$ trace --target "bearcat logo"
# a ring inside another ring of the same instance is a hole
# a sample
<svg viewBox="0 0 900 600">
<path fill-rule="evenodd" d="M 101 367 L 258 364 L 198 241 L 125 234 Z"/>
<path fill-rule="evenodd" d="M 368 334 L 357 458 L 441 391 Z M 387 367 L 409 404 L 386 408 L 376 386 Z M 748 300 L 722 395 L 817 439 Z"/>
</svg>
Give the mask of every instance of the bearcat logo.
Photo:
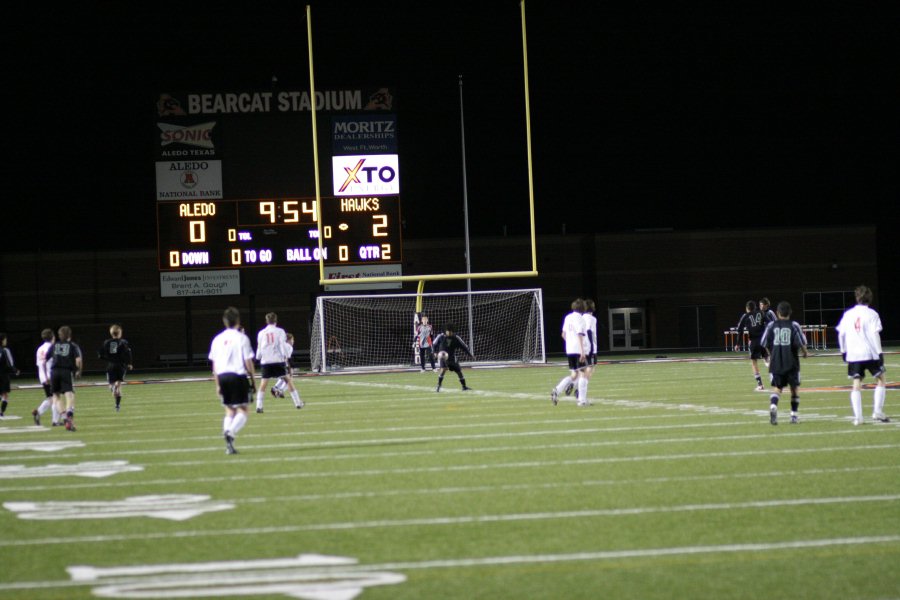
<svg viewBox="0 0 900 600">
<path fill-rule="evenodd" d="M 216 126 L 216 121 L 186 126 L 182 126 L 165 123 L 157 123 L 161 131 L 160 138 L 161 147 L 165 147 L 171 144 L 176 143 L 208 149 L 214 149 L 214 145 L 212 139 L 212 129 Z"/>
<path fill-rule="evenodd" d="M 159 116 L 183 116 L 187 113 L 182 109 L 179 101 L 170 95 L 165 93 L 161 94 L 157 102 L 157 110 Z"/>
<path fill-rule="evenodd" d="M 365 110 L 392 110 L 393 97 L 390 93 L 388 88 L 384 87 L 379 89 L 370 96 L 364 109 Z"/>
</svg>

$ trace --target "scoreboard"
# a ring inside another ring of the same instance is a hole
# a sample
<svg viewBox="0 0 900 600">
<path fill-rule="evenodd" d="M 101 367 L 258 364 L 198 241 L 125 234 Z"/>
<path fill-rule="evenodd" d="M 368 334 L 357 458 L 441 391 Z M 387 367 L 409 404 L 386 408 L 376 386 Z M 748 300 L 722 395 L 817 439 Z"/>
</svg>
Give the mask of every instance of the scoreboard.
<svg viewBox="0 0 900 600">
<path fill-rule="evenodd" d="M 317 144 L 321 161 L 321 188 L 318 192 L 312 144 L 311 99 L 307 93 L 290 91 L 214 94 L 159 94 L 154 124 L 158 258 L 159 271 L 295 266 L 319 263 L 320 255 L 328 266 L 401 263 L 400 173 L 395 105 L 390 88 L 375 88 L 366 91 L 352 89 L 316 92 Z"/>
<path fill-rule="evenodd" d="M 168 202 L 157 202 L 159 265 L 161 270 L 240 268 L 247 267 L 276 267 L 318 263 L 320 254 L 319 241 L 319 209 L 315 198 L 286 198 Z M 326 265 L 345 265 L 401 262 L 400 196 L 331 197 L 322 197 L 322 252 Z"/>
</svg>

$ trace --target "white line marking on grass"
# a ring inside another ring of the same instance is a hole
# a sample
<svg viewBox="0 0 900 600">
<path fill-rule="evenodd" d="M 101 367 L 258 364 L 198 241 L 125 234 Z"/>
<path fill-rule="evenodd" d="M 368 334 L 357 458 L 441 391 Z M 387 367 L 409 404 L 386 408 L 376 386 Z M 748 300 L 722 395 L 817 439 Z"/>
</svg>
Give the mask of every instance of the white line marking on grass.
<svg viewBox="0 0 900 600">
<path fill-rule="evenodd" d="M 367 573 L 373 575 L 393 571 L 470 568 L 577 562 L 592 562 L 629 559 L 653 559 L 662 557 L 773 552 L 848 546 L 873 546 L 900 542 L 899 535 L 845 537 L 730 544 L 587 551 L 562 554 L 542 554 L 455 558 L 421 561 L 399 561 L 367 565 L 342 557 L 302 554 L 295 558 L 232 562 L 180 563 L 165 565 L 138 565 L 130 567 L 97 568 L 89 566 L 68 567 L 72 581 L 29 581 L 0 584 L 1 591 L 73 588 L 103 584 L 103 588 L 93 588 L 96 594 L 110 597 L 173 598 L 178 591 L 188 588 L 193 597 L 235 594 L 234 588 L 222 589 L 225 574 L 237 570 L 242 582 L 260 591 L 262 585 L 282 585 L 279 589 L 266 590 L 299 598 L 304 596 L 291 594 L 284 583 L 300 581 L 308 583 L 318 577 L 333 581 L 348 574 L 360 581 L 360 575 Z M 354 598 L 359 594 L 343 586 L 344 598 Z M 330 596 L 313 595 L 309 598 L 321 598 Z M 405 575 L 394 574 L 406 581 Z M 304 569 L 300 573 L 288 569 Z"/>
<path fill-rule="evenodd" d="M 3 507 L 25 520 L 83 520 L 146 517 L 178 521 L 183 521 L 210 512 L 216 512 L 236 508 L 232 503 L 213 501 L 207 495 L 175 494 L 130 497 L 120 501 L 68 501 L 34 502 L 4 502 Z"/>
<path fill-rule="evenodd" d="M 561 466 L 575 464 L 624 462 L 646 460 L 677 460 L 713 457 L 720 458 L 755 455 L 852 451 L 862 451 L 900 447 L 896 445 L 869 445 L 804 449 L 791 449 L 737 452 L 729 453 L 665 455 L 590 459 L 576 459 L 561 461 L 544 461 L 436 467 L 430 468 L 353 471 L 333 471 L 325 473 L 291 473 L 264 475 L 239 475 L 212 477 L 198 477 L 139 481 L 81 484 L 68 483 L 55 485 L 15 486 L 0 487 L 0 492 L 42 491 L 60 489 L 64 490 L 83 488 L 99 489 L 103 488 L 183 485 L 190 483 L 210 483 L 263 480 L 273 480 L 320 477 L 377 476 L 450 470 L 459 471 L 510 468 Z M 459 449 L 436 451 L 393 452 L 367 456 L 367 458 L 390 458 L 400 456 L 416 456 L 440 454 L 453 454 L 472 455 L 485 452 L 516 451 L 521 447 L 502 447 L 497 448 Z M 602 446 L 635 445 L 652 445 L 661 441 L 638 440 L 627 442 L 610 441 L 533 446 L 529 450 L 537 451 L 574 448 L 579 449 Z M 287 458 L 267 457 L 240 463 L 285 463 L 323 460 L 319 455 Z M 189 466 L 208 465 L 210 461 L 186 461 L 180 462 L 161 463 L 154 466 Z M 730 440 L 741 436 L 722 436 L 718 438 L 675 439 L 680 442 Z M 329 460 L 345 459 L 350 460 L 359 460 L 359 454 L 329 456 Z M 810 432 L 808 435 L 825 435 Z M 767 437 L 763 435 L 747 437 Z"/>
<path fill-rule="evenodd" d="M 768 509 L 787 506 L 819 506 L 823 505 L 890 502 L 900 501 L 900 494 L 805 498 L 768 500 L 726 503 L 693 504 L 674 506 L 656 506 L 529 513 L 432 517 L 322 523 L 315 523 L 303 525 L 216 530 L 186 530 L 169 532 L 44 538 L 28 540 L 0 540 L 0 547 L 17 547 L 68 544 L 97 543 L 160 539 L 186 539 L 191 538 L 285 534 L 305 532 L 418 527 L 580 519 L 631 516 L 651 514 Z"/>
<path fill-rule="evenodd" d="M 70 477 L 75 476 L 79 477 L 102 478 L 121 473 L 143 471 L 143 466 L 131 465 L 126 461 L 96 461 L 65 465 L 52 464 L 36 467 L 28 467 L 21 465 L 0 466 L 0 480 L 7 479 L 20 479 L 46 477 Z"/>
<path fill-rule="evenodd" d="M 85 443 L 77 441 L 56 441 L 34 442 L 4 443 L 0 443 L 0 452 L 57 452 L 71 449 L 84 447 Z"/>
</svg>

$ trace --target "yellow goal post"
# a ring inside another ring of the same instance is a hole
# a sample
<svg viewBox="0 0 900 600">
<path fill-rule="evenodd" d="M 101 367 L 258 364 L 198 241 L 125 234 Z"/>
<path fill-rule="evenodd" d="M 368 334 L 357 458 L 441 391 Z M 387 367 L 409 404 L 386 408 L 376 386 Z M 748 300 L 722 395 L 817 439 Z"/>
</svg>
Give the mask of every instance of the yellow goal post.
<svg viewBox="0 0 900 600">
<path fill-rule="evenodd" d="M 425 281 L 437 281 L 475 279 L 495 279 L 525 277 L 534 277 L 538 275 L 536 245 L 531 129 L 525 9 L 525 1 L 521 0 L 520 4 L 523 60 L 527 163 L 530 223 L 531 270 L 493 272 L 407 275 L 369 277 L 326 280 L 325 274 L 322 219 L 317 217 L 318 229 L 319 259 L 319 284 L 332 286 L 368 283 L 393 282 L 419 282 L 419 291 L 420 295 Z M 321 198 L 318 149 L 316 102 L 311 102 L 311 109 L 316 207 L 322 207 Z M 312 37 L 311 7 L 307 4 L 306 12 L 309 58 L 310 97 L 315 99 L 315 84 Z M 322 211 L 318 210 L 320 217 Z"/>
</svg>

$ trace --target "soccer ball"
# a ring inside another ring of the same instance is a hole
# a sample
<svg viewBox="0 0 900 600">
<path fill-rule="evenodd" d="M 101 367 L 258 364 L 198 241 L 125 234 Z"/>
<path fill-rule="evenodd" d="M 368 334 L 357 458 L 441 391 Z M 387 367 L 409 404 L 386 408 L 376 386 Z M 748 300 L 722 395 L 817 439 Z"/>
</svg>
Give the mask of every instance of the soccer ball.
<svg viewBox="0 0 900 600">
<path fill-rule="evenodd" d="M 437 359 L 442 362 L 447 360 L 449 354 L 445 351 L 441 351 L 437 353 Z"/>
</svg>

